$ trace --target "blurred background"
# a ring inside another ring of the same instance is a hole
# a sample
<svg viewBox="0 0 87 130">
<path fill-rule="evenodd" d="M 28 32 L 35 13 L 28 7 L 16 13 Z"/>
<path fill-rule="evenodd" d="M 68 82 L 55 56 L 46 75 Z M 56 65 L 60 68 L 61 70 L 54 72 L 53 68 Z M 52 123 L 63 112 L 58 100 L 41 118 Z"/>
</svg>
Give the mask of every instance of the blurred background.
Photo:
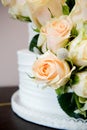
<svg viewBox="0 0 87 130">
<path fill-rule="evenodd" d="M 18 70 L 17 61 L 17 51 L 23 49 L 27 48 L 28 46 L 28 32 L 27 23 L 24 23 L 17 20 L 13 20 L 9 15 L 8 13 L 8 9 L 7 7 L 3 7 L 0 1 L 0 87 L 9 86 L 14 85 L 12 86 L 18 85 L 18 72 L 17 68 Z"/>
</svg>

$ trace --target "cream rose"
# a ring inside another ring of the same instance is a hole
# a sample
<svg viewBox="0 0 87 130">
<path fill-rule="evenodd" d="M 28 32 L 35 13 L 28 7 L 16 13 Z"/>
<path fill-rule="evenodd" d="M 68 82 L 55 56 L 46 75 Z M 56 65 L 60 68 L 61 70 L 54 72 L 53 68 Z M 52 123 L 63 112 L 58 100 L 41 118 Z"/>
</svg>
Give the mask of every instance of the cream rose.
<svg viewBox="0 0 87 130">
<path fill-rule="evenodd" d="M 70 57 L 75 65 L 80 66 L 87 66 L 87 40 L 83 40 L 77 43 L 75 42 L 76 40 L 76 38 L 73 42 L 73 44 L 72 42 L 70 46 L 69 53 Z"/>
<path fill-rule="evenodd" d="M 65 46 L 67 41 L 70 36 L 70 33 L 73 25 L 71 19 L 67 16 L 61 16 L 59 19 L 55 18 L 54 18 L 50 21 L 44 26 L 41 28 L 40 37 L 39 35 L 38 44 L 39 47 L 42 46 L 42 51 L 44 52 L 48 50 L 52 51 L 53 53 L 57 53 L 57 50 L 60 48 Z"/>
<path fill-rule="evenodd" d="M 30 12 L 30 16 L 33 22 L 39 27 L 40 27 L 45 24 L 47 24 L 45 23 L 51 19 L 51 15 L 53 15 L 55 17 L 60 17 L 58 16 L 62 15 L 62 4 L 61 0 L 27 0 Z"/>
<path fill-rule="evenodd" d="M 32 8 L 32 9 L 37 10 L 39 7 L 44 6 L 50 1 L 48 0 L 27 0 L 30 5 Z"/>
<path fill-rule="evenodd" d="M 34 74 L 36 80 L 42 83 L 45 83 L 50 86 L 56 89 L 57 88 L 58 88 L 66 83 L 69 79 L 72 71 L 70 69 L 68 64 L 67 63 L 67 62 L 60 60 L 52 53 L 49 51 L 46 52 L 46 53 L 42 55 L 37 59 L 33 65 L 32 70 L 33 70 L 33 74 Z"/>
<path fill-rule="evenodd" d="M 30 18 L 37 27 L 41 27 L 43 25 L 49 20 L 50 20 L 52 16 L 55 17 L 60 17 L 58 16 L 62 15 L 62 5 L 64 2 L 65 1 L 57 0 L 2 0 L 3 5 L 8 6 L 9 6 L 9 12 L 15 19 L 17 15 L 25 16 Z"/>
<path fill-rule="evenodd" d="M 85 98 L 87 98 L 87 71 L 83 71 L 85 72 L 81 72 L 77 73 L 77 75 L 79 78 L 79 82 L 76 84 L 72 86 L 73 91 L 79 96 Z"/>
</svg>

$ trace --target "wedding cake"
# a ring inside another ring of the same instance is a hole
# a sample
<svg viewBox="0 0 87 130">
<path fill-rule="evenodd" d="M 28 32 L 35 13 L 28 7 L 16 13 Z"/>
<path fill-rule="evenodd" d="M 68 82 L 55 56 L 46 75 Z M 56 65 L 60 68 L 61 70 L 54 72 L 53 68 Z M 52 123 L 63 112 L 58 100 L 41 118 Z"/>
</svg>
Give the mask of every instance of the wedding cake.
<svg viewBox="0 0 87 130">
<path fill-rule="evenodd" d="M 87 130 L 87 30 L 87 17 L 85 13 L 87 10 L 87 1 L 85 0 L 70 0 L 38 0 L 34 1 L 30 0 L 14 0 L 10 1 L 2 0 L 2 3 L 9 6 L 9 13 L 13 16 L 11 17 L 24 21 L 32 22 L 28 24 L 29 36 L 29 49 L 19 50 L 17 53 L 18 61 L 19 83 L 19 87 L 18 91 L 13 94 L 11 101 L 13 111 L 19 116 L 28 121 L 30 121 L 41 125 L 48 126 L 53 128 L 57 128 L 71 130 L 78 130 L 76 129 Z"/>
</svg>

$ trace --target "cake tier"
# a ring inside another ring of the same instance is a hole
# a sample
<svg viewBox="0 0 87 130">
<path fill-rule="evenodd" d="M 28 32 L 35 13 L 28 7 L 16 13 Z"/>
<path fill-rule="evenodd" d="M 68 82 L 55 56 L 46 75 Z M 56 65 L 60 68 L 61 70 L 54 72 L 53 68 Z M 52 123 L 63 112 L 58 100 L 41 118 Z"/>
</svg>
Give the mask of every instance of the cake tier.
<svg viewBox="0 0 87 130">
<path fill-rule="evenodd" d="M 32 74 L 32 66 L 37 57 L 37 55 L 27 50 L 21 50 L 23 51 L 18 51 L 18 64 L 19 68 L 18 66 L 19 74 L 19 92 L 20 100 L 22 103 L 23 104 L 27 107 L 29 106 L 29 107 L 40 110 L 41 111 L 43 111 L 47 113 L 53 113 L 57 114 L 58 113 L 58 109 L 60 109 L 60 107 L 58 105 L 57 99 L 56 95 L 55 90 L 49 87 L 44 88 L 43 85 L 37 85 L 37 83 L 36 83 L 28 76 Z"/>
<path fill-rule="evenodd" d="M 31 75 L 32 65 L 35 60 L 36 60 L 37 56 L 37 55 L 27 50 L 20 50 L 22 51 L 18 51 L 18 61 L 19 79 L 19 89 L 12 97 L 11 102 L 13 111 L 19 116 L 28 121 L 29 121 L 42 125 L 48 126 L 54 128 L 58 128 L 70 130 L 77 130 L 81 128 L 81 130 L 86 130 L 87 128 L 87 120 L 78 119 L 72 118 L 65 114 L 63 110 L 60 107 L 58 103 L 55 91 L 51 88 L 49 87 L 43 88 L 43 86 L 42 85 L 38 86 L 37 85 L 28 75 Z"/>
</svg>

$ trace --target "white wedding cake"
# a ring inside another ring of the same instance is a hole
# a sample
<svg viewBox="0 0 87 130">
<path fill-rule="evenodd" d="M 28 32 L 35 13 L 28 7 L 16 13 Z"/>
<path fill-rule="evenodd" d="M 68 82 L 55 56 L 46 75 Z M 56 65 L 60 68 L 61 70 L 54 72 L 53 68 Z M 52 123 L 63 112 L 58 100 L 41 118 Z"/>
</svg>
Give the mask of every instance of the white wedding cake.
<svg viewBox="0 0 87 130">
<path fill-rule="evenodd" d="M 29 76 L 32 72 L 32 66 L 36 59 L 38 55 L 32 52 L 27 49 L 23 49 L 25 50 L 19 50 L 17 53 L 18 59 L 18 63 L 19 81 L 19 89 L 12 97 L 12 108 L 15 113 L 19 116 L 28 121 L 35 122 L 35 123 L 47 126 L 54 128 L 58 128 L 70 130 L 77 130 L 78 128 L 82 130 L 86 130 L 87 123 L 86 125 L 83 120 L 79 119 L 78 120 L 73 118 L 71 118 L 63 111 L 58 103 L 57 99 L 57 95 L 55 92 L 55 90 L 50 87 L 45 87 L 45 89 L 43 85 L 38 85 L 33 81 L 32 80 Z M 31 23 L 28 28 L 29 30 L 29 36 L 32 40 L 32 38 L 34 34 L 30 32 L 32 32 Z"/>
<path fill-rule="evenodd" d="M 13 18 L 18 19 L 23 21 L 32 22 L 28 24 L 29 36 L 29 49 L 19 50 L 17 53 L 18 61 L 19 83 L 19 87 L 18 91 L 14 93 L 11 99 L 11 103 L 12 109 L 18 116 L 24 119 L 41 125 L 48 126 L 53 128 L 57 128 L 71 130 L 87 130 L 87 14 L 86 16 L 87 8 L 87 0 L 71 0 L 34 0 L 36 1 L 30 0 L 12 0 L 14 1 L 1 0 L 4 5 L 9 7 L 9 12 Z"/>
</svg>

